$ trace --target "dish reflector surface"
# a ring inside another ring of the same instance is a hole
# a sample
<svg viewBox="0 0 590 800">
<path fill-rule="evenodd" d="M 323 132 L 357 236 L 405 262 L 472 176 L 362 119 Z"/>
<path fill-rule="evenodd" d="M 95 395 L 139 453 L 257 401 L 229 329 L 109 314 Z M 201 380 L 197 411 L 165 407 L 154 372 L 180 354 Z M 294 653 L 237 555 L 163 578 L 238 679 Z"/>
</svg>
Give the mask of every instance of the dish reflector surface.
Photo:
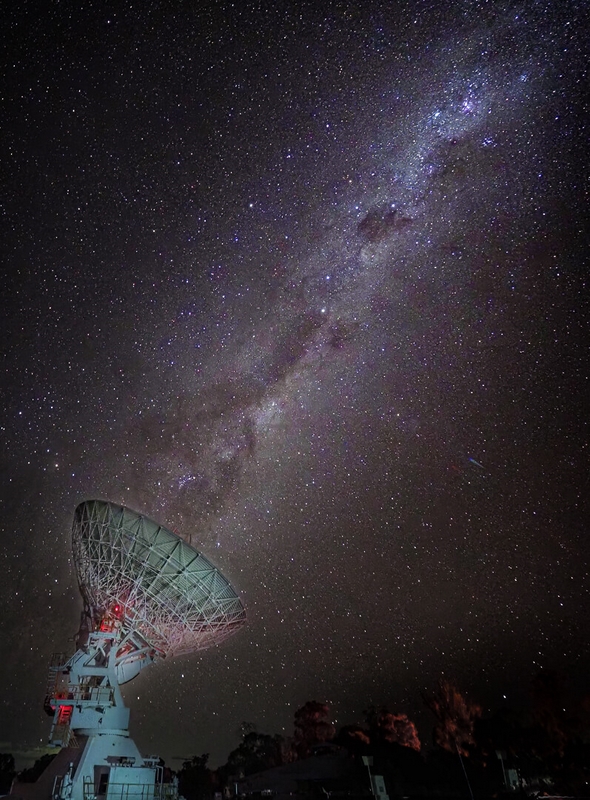
<svg viewBox="0 0 590 800">
<path fill-rule="evenodd" d="M 239 598 L 227 580 L 205 557 L 168 529 L 130 509 L 100 500 L 90 500 L 80 504 L 75 511 L 73 526 L 73 552 L 80 590 L 96 624 L 106 614 L 117 617 L 128 632 L 138 635 L 161 656 L 171 656 L 200 650 L 222 641 L 245 624 L 245 611 Z"/>
</svg>

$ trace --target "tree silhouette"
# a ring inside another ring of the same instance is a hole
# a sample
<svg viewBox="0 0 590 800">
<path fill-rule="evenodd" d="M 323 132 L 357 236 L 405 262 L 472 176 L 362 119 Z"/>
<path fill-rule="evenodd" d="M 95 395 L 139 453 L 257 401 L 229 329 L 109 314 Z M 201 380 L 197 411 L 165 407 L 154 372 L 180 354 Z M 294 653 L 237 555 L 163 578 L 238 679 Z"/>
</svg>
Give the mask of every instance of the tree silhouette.
<svg viewBox="0 0 590 800">
<path fill-rule="evenodd" d="M 439 681 L 437 690 L 431 695 L 422 695 L 424 703 L 435 716 L 434 740 L 437 745 L 451 752 L 464 756 L 469 756 L 469 747 L 475 744 L 474 733 L 474 723 L 481 716 L 482 710 L 480 706 L 467 700 L 448 680 L 443 679 Z"/>
<path fill-rule="evenodd" d="M 315 701 L 309 701 L 294 713 L 294 747 L 298 758 L 304 758 L 309 754 L 311 749 L 314 745 L 330 741 L 334 738 L 335 728 L 330 719 L 330 708 L 328 704 Z"/>
<path fill-rule="evenodd" d="M 469 748 L 475 746 L 474 729 L 476 720 L 480 718 L 482 711 L 481 707 L 469 701 L 446 679 L 441 679 L 434 694 L 429 696 L 422 693 L 423 702 L 432 711 L 437 721 L 433 732 L 435 743 L 448 752 L 456 753 L 472 800 L 474 800 L 473 789 L 462 757 L 470 755 Z"/>
<path fill-rule="evenodd" d="M 209 754 L 203 754 L 200 756 L 195 756 L 190 760 L 184 762 L 181 769 L 178 774 L 179 788 L 179 794 L 188 800 L 203 800 L 211 795 L 212 781 L 212 772 L 208 769 L 207 764 L 209 758 Z"/>
<path fill-rule="evenodd" d="M 375 742 L 383 741 L 409 747 L 417 751 L 421 751 L 421 744 L 415 724 L 411 722 L 406 714 L 393 714 L 384 706 L 370 706 L 365 712 L 365 718 L 370 730 L 371 740 Z"/>
<path fill-rule="evenodd" d="M 562 758 L 569 738 L 568 722 L 566 717 L 562 695 L 562 677 L 555 671 L 540 671 L 533 680 L 531 690 L 533 719 L 542 734 L 543 744 L 539 743 L 540 751 L 538 755 L 542 758 L 554 757 Z"/>
<path fill-rule="evenodd" d="M 253 730 L 244 734 L 242 741 L 238 747 L 229 754 L 227 763 L 223 769 L 229 775 L 243 777 L 279 766 L 289 759 L 284 756 L 284 739 L 279 735 L 269 735 Z"/>
<path fill-rule="evenodd" d="M 342 726 L 334 739 L 335 744 L 345 748 L 349 755 L 358 760 L 360 757 L 369 753 L 371 742 L 368 730 L 357 724 L 351 724 Z"/>
<path fill-rule="evenodd" d="M 25 783 L 34 783 L 46 769 L 56 756 L 55 752 L 43 755 L 38 759 L 35 762 L 31 767 L 25 769 L 19 773 L 18 778 L 19 781 Z"/>
<path fill-rule="evenodd" d="M 10 790 L 12 782 L 16 774 L 14 757 L 10 754 L 0 753 L 0 794 L 7 794 Z"/>
</svg>

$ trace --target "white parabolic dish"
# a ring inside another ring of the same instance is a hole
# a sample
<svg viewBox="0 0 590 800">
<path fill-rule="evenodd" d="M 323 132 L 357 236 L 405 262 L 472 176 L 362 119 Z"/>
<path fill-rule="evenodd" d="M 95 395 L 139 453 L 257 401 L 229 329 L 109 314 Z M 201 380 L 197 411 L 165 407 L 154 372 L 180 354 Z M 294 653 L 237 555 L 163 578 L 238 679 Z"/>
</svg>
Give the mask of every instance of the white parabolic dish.
<svg viewBox="0 0 590 800">
<path fill-rule="evenodd" d="M 118 616 L 125 630 L 140 636 L 157 657 L 173 656 L 203 649 L 222 641 L 242 626 L 246 619 L 244 607 L 229 582 L 205 557 L 170 530 L 130 509 L 100 500 L 87 500 L 76 508 L 73 525 L 73 552 L 80 590 L 92 619 L 97 625 L 106 613 Z"/>
</svg>

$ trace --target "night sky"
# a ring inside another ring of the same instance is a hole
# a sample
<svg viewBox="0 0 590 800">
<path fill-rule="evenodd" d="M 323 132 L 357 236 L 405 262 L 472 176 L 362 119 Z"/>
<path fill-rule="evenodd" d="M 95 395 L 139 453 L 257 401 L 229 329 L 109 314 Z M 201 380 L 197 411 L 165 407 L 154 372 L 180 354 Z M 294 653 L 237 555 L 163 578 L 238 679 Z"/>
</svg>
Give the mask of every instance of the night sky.
<svg viewBox="0 0 590 800">
<path fill-rule="evenodd" d="M 420 695 L 443 674 L 487 709 L 519 703 L 539 668 L 558 669 L 582 688 L 590 665 L 589 516 L 588 73 L 589 6 L 582 2 L 209 2 L 24 2 L 3 4 L 1 70 L 2 224 L 1 558 L 0 751 L 32 756 L 47 739 L 51 720 L 41 711 L 48 663 L 53 651 L 70 651 L 81 608 L 71 556 L 71 522 L 76 504 L 93 496 L 130 506 L 179 532 L 223 570 L 245 602 L 250 624 L 219 648 L 152 666 L 123 690 L 132 711 L 131 731 L 141 751 L 171 758 L 210 752 L 213 764 L 223 763 L 245 719 L 267 733 L 292 733 L 293 712 L 309 699 L 330 701 L 337 724 L 359 721 L 371 702 L 418 718 L 427 741 Z"/>
</svg>

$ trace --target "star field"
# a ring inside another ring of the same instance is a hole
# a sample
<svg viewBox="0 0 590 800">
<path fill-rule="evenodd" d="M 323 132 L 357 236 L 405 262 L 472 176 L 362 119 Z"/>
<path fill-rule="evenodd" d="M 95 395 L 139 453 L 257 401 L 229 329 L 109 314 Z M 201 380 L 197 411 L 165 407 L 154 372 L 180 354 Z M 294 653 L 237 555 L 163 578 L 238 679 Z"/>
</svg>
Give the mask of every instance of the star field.
<svg viewBox="0 0 590 800">
<path fill-rule="evenodd" d="M 220 566 L 245 601 L 250 625 L 218 649 L 153 666 L 124 689 L 132 714 L 131 731 L 141 750 L 171 759 L 208 751 L 219 764 L 235 744 L 244 719 L 269 732 L 290 732 L 294 710 L 309 699 L 329 700 L 338 723 L 355 722 L 370 703 L 383 703 L 421 719 L 420 696 L 444 673 L 488 708 L 517 700 L 540 667 L 560 669 L 582 687 L 588 669 L 588 285 L 588 6 L 570 2 L 260 3 L 25 4 L 2 11 L 8 45 L 2 59 L 3 246 L 2 431 L 2 750 L 24 758 L 43 744 L 50 726 L 41 709 L 49 655 L 70 648 L 81 608 L 70 553 L 71 517 L 78 502 L 95 496 L 130 506 L 175 530 Z"/>
</svg>

